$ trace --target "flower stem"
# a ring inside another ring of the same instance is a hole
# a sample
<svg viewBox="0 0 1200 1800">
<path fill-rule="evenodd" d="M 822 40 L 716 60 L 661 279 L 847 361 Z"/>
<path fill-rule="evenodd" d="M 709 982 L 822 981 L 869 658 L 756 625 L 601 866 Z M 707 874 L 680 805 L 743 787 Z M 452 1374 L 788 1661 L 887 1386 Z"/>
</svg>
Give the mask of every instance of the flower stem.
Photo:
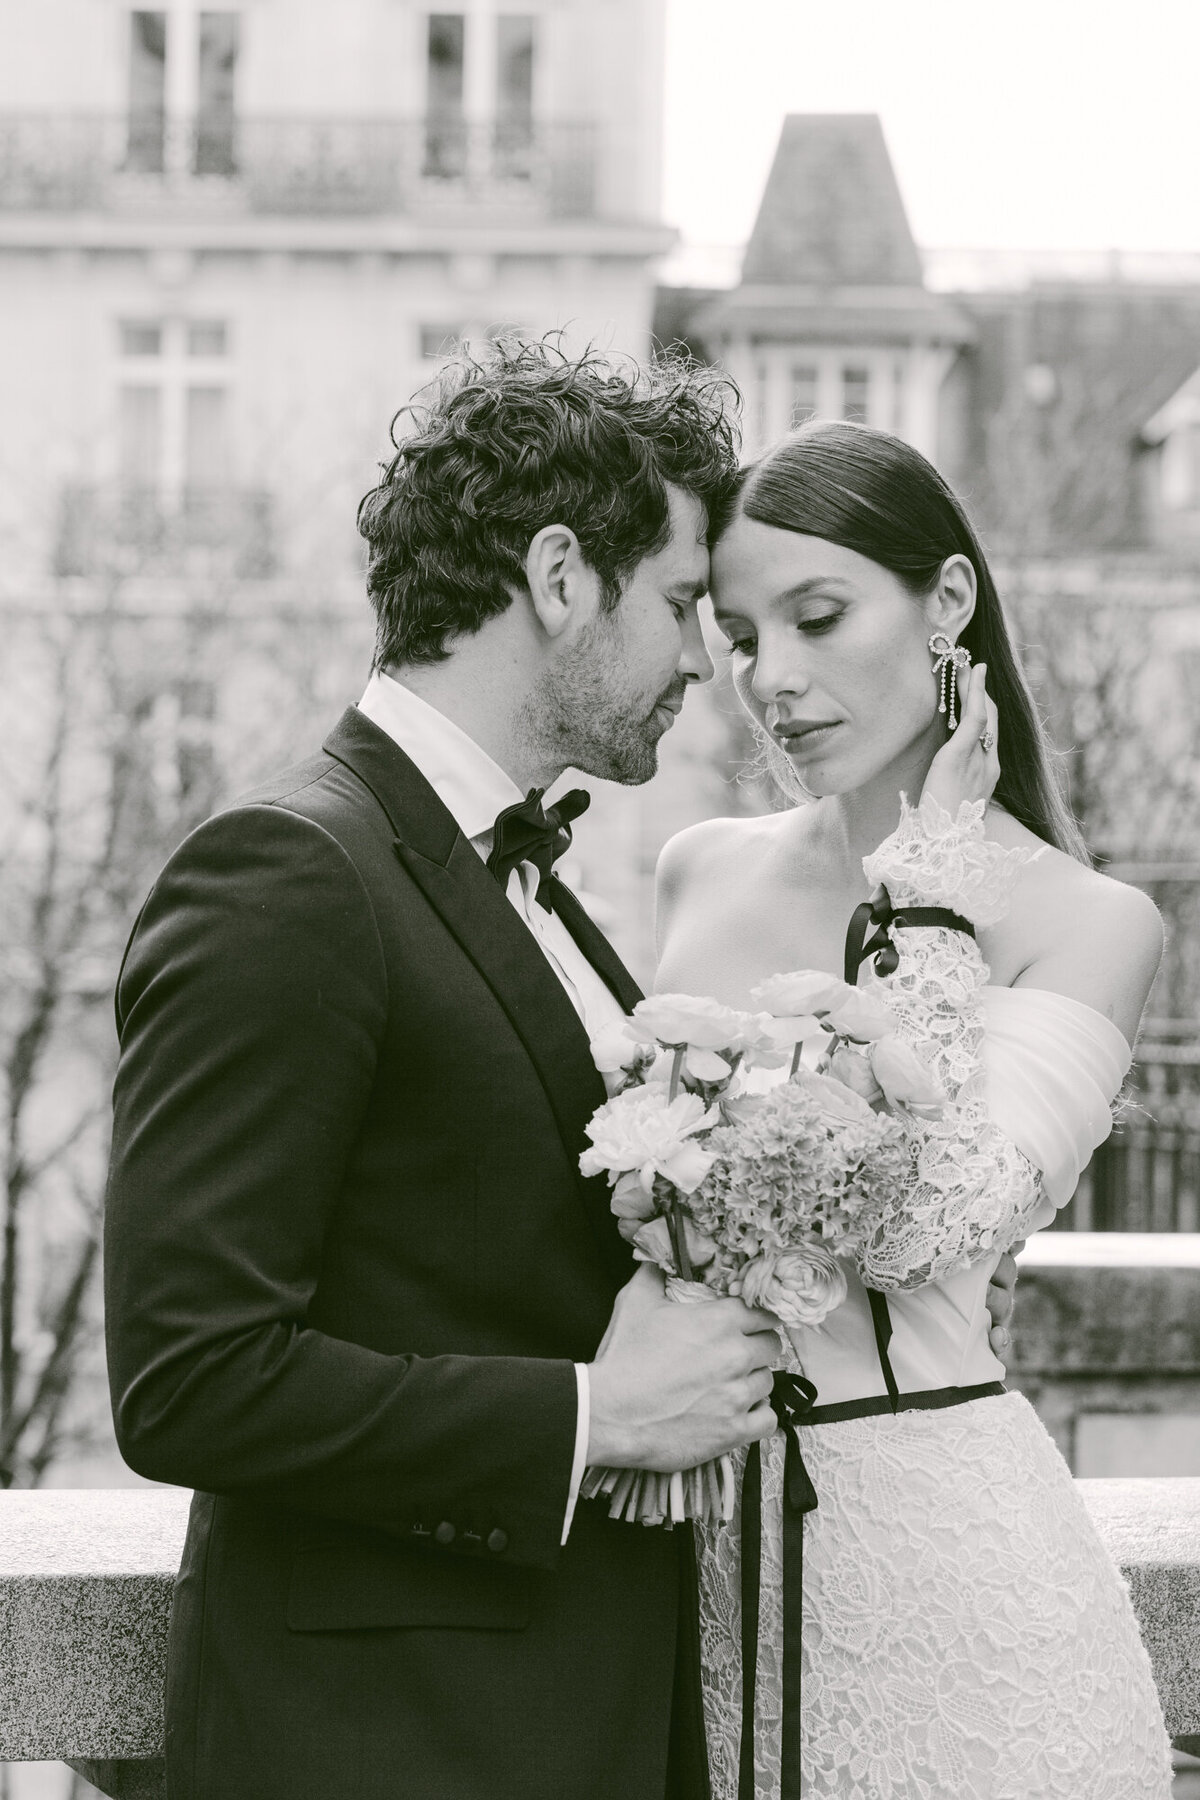
<svg viewBox="0 0 1200 1800">
<path fill-rule="evenodd" d="M 678 1094 L 682 1078 L 682 1073 L 687 1047 L 684 1043 L 675 1048 L 669 1086 L 668 1103 L 673 1103 Z"/>
<path fill-rule="evenodd" d="M 668 1219 L 677 1268 L 682 1279 L 690 1282 L 694 1277 L 686 1242 L 686 1228 L 681 1204 L 677 1196 L 672 1200 L 669 1210 Z"/>
</svg>

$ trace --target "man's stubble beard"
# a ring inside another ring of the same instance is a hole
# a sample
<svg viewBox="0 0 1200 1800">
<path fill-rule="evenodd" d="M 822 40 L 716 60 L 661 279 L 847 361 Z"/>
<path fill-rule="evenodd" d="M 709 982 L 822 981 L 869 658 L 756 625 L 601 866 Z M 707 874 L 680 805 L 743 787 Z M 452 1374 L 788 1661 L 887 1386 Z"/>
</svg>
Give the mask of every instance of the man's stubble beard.
<svg viewBox="0 0 1200 1800">
<path fill-rule="evenodd" d="M 603 619 L 597 620 L 570 653 L 545 672 L 521 711 L 521 736 L 539 761 L 562 764 L 593 776 L 626 785 L 642 785 L 657 772 L 661 723 L 654 713 L 656 699 L 641 695 L 636 700 L 613 691 L 611 672 L 622 668 L 613 634 Z M 658 700 L 678 696 L 678 684 L 673 684 Z"/>
</svg>

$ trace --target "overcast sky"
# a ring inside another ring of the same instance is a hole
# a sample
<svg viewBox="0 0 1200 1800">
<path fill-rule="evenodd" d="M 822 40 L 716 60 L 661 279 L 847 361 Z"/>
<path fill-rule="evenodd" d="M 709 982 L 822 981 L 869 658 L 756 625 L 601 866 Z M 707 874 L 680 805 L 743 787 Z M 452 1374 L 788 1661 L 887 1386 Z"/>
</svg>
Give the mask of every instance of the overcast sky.
<svg viewBox="0 0 1200 1800">
<path fill-rule="evenodd" d="M 783 116 L 790 111 L 879 112 L 917 241 L 923 246 L 1200 251 L 1200 0 L 669 0 L 665 213 L 692 244 L 737 244 L 747 236 Z"/>
</svg>

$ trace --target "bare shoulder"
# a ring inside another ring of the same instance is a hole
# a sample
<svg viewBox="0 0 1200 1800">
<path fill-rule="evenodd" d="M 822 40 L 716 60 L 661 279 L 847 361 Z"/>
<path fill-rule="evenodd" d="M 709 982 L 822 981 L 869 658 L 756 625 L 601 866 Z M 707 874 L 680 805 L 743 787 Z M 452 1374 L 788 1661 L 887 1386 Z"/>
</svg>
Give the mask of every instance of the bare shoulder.
<svg viewBox="0 0 1200 1800">
<path fill-rule="evenodd" d="M 1157 907 L 1145 893 L 1087 866 L 1043 841 L 1009 815 L 994 809 L 988 815 L 988 836 L 1006 847 L 1038 849 L 1040 853 L 1018 880 L 1009 916 L 995 931 L 1000 958 L 1007 966 L 1008 984 L 1041 986 L 1082 1001 L 1114 1020 L 1131 1042 L 1162 957 L 1164 928 Z"/>
<path fill-rule="evenodd" d="M 676 894 L 693 879 L 706 877 L 715 867 L 727 866 L 729 857 L 756 857 L 764 853 L 779 837 L 783 814 L 749 817 L 718 817 L 700 822 L 676 834 L 663 847 L 657 864 L 656 879 L 660 896 Z"/>
</svg>

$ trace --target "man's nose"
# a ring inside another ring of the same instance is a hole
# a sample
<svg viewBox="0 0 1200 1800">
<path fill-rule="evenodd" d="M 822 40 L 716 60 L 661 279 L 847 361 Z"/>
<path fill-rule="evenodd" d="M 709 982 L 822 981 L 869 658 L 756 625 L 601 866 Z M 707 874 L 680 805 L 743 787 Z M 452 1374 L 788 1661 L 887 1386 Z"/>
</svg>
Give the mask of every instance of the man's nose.
<svg viewBox="0 0 1200 1800">
<path fill-rule="evenodd" d="M 698 608 L 689 608 L 682 625 L 682 642 L 678 668 L 680 674 L 689 682 L 705 682 L 711 679 L 714 673 L 714 666 L 706 645 L 698 614 Z"/>
</svg>

